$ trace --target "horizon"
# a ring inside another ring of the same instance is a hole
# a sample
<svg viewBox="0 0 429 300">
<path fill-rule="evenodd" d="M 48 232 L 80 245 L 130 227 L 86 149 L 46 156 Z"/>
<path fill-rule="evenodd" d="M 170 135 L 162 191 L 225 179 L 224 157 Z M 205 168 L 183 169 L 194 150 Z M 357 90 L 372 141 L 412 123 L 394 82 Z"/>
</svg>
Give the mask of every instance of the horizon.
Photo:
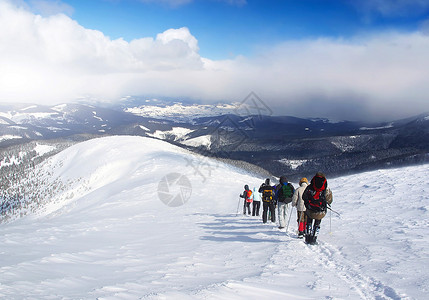
<svg viewBox="0 0 429 300">
<path fill-rule="evenodd" d="M 418 1 L 399 2 L 362 0 L 358 1 L 321 1 L 199 0 L 94 0 L 90 2 L 78 0 L 0 0 L 1 49 L 0 54 L 0 103 L 24 102 L 42 104 L 54 104 L 89 99 L 105 102 L 117 102 L 126 95 L 144 96 L 149 95 L 163 99 L 186 99 L 203 104 L 240 102 L 253 91 L 271 108 L 284 114 L 299 117 L 339 119 L 362 121 L 395 120 L 417 115 L 429 109 L 427 78 L 429 74 L 429 3 Z"/>
<path fill-rule="evenodd" d="M 130 103 L 132 105 L 120 105 L 124 99 L 113 102 L 99 102 L 83 101 L 67 102 L 51 104 L 43 104 L 24 102 L 15 103 L 13 102 L 0 102 L 0 114 L 7 111 L 3 109 L 23 111 L 25 114 L 25 110 L 39 106 L 50 109 L 67 104 L 100 107 L 132 114 L 144 117 L 159 117 L 159 119 L 171 119 L 172 117 L 168 116 L 169 109 L 175 105 L 180 105 L 183 107 L 193 107 L 197 106 L 201 109 L 201 113 L 204 113 L 204 109 L 209 108 L 216 108 L 225 109 L 224 113 L 215 112 L 209 116 L 223 116 L 227 115 L 248 116 L 286 117 L 310 120 L 323 120 L 335 123 L 347 122 L 364 123 L 368 125 L 373 125 L 400 121 L 425 116 L 429 116 L 429 111 L 422 112 L 406 116 L 402 118 L 378 120 L 360 120 L 338 119 L 325 117 L 299 116 L 288 114 L 276 114 L 276 112 L 271 110 L 264 114 L 262 109 L 247 103 L 231 102 L 204 103 L 185 100 L 148 99 L 142 98 Z M 149 115 L 142 115 L 138 113 L 130 111 L 131 108 L 139 109 L 145 106 L 151 107 L 156 106 L 167 110 L 155 116 Z M 182 110 L 182 116 L 189 114 Z M 195 114 L 194 109 L 190 113 Z M 242 104 L 244 107 L 239 108 Z"/>
</svg>

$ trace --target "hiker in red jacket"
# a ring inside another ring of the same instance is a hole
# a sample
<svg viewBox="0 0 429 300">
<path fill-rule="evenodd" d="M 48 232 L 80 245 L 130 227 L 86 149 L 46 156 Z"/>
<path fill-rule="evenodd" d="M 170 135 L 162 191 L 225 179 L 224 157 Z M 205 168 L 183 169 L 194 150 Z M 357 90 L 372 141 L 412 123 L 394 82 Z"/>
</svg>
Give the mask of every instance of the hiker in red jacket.
<svg viewBox="0 0 429 300">
<path fill-rule="evenodd" d="M 247 208 L 249 216 L 250 214 L 251 216 L 251 212 L 250 205 L 252 202 L 252 191 L 250 190 L 248 185 L 246 185 L 245 184 L 244 189 L 243 193 L 239 196 L 244 199 L 243 214 L 246 215 L 246 208 Z"/>
</svg>

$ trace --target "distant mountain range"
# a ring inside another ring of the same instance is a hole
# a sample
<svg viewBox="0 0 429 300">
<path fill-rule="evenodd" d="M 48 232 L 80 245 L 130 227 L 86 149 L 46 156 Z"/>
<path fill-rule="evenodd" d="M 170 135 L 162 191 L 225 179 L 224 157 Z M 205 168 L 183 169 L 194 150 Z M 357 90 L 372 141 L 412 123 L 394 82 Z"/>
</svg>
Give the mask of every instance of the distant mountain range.
<svg viewBox="0 0 429 300">
<path fill-rule="evenodd" d="M 295 178 L 302 176 L 309 176 L 316 171 L 321 170 L 332 176 L 393 166 L 406 165 L 429 161 L 429 113 L 388 123 L 334 122 L 324 119 L 305 119 L 286 116 L 274 116 L 261 113 L 248 115 L 239 110 L 239 104 L 196 105 L 148 100 L 137 104 L 127 98 L 115 107 L 83 104 L 67 104 L 52 106 L 21 104 L 0 104 L 0 149 L 37 140 L 72 139 L 79 135 L 97 136 L 102 135 L 137 135 L 161 139 L 207 156 L 213 156 L 234 161 L 244 161 L 260 167 L 277 176 L 286 175 Z"/>
</svg>

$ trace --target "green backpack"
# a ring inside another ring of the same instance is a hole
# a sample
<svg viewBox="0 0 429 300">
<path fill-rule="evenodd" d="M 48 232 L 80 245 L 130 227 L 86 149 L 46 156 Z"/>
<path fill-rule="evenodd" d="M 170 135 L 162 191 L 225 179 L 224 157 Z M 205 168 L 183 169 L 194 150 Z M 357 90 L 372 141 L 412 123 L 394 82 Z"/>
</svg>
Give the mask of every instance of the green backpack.
<svg viewBox="0 0 429 300">
<path fill-rule="evenodd" d="M 278 195 L 278 200 L 279 202 L 283 202 L 287 204 L 291 202 L 292 202 L 292 198 L 294 191 L 294 187 L 289 183 L 286 184 L 282 184 L 282 186 L 280 190 L 279 188 Z"/>
</svg>

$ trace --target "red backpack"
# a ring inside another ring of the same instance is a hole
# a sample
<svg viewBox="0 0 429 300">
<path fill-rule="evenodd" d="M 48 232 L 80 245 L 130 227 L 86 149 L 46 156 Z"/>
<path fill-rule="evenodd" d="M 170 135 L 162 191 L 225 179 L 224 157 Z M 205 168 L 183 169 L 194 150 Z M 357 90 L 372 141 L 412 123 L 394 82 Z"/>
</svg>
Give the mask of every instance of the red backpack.
<svg viewBox="0 0 429 300">
<path fill-rule="evenodd" d="M 245 196 L 246 196 L 245 200 L 247 201 L 245 202 L 252 202 L 252 197 L 251 199 L 252 193 L 252 191 L 250 190 L 248 190 Z"/>
</svg>

